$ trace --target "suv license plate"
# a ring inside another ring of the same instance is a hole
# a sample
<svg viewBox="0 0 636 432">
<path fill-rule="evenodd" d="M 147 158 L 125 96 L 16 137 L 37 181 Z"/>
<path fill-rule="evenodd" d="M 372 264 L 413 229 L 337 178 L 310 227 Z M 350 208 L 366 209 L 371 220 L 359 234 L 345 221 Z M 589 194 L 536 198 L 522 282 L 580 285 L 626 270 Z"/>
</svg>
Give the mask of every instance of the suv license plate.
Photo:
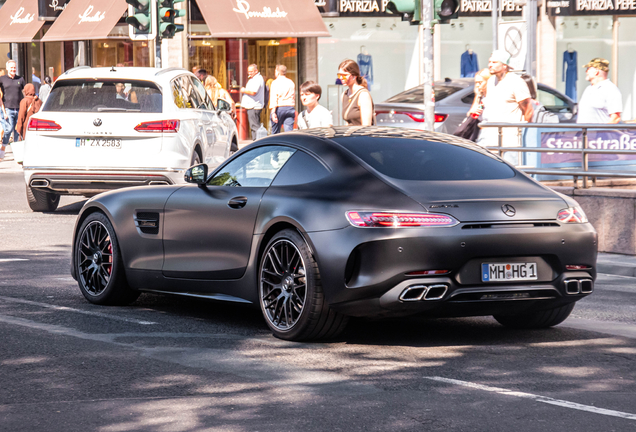
<svg viewBox="0 0 636 432">
<path fill-rule="evenodd" d="M 482 282 L 505 281 L 514 281 L 537 280 L 537 267 L 536 263 L 482 263 Z"/>
<path fill-rule="evenodd" d="M 76 138 L 76 147 L 101 147 L 106 148 L 121 149 L 122 143 L 122 139 L 106 138 Z"/>
</svg>

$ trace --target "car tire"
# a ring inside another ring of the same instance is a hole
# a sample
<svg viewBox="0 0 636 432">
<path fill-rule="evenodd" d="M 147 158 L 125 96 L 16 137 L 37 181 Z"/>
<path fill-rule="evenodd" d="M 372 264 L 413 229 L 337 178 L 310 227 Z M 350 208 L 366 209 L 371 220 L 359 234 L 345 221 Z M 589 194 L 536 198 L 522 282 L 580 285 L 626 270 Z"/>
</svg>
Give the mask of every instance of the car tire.
<svg viewBox="0 0 636 432">
<path fill-rule="evenodd" d="M 91 213 L 83 222 L 76 237 L 73 260 L 79 287 L 82 293 L 89 302 L 101 305 L 125 305 L 133 302 L 139 297 L 140 292 L 131 289 L 127 283 L 120 251 L 114 228 L 106 216 L 102 212 Z"/>
<path fill-rule="evenodd" d="M 27 185 L 26 190 L 27 200 L 30 208 L 36 212 L 51 212 L 56 210 L 60 201 L 60 195 L 43 191 L 36 188 L 33 188 Z"/>
<path fill-rule="evenodd" d="M 194 166 L 200 164 L 201 164 L 201 157 L 199 153 L 198 149 L 199 148 L 195 149 L 191 159 L 191 163 L 190 166 Z"/>
<path fill-rule="evenodd" d="M 268 243 L 261 257 L 259 269 L 259 301 L 264 318 L 275 336 L 281 339 L 295 341 L 333 338 L 342 332 L 347 325 L 348 317 L 331 309 L 325 300 L 318 266 L 307 244 L 301 235 L 296 230 L 286 229 L 276 234 Z"/>
<path fill-rule="evenodd" d="M 569 304 L 556 308 L 548 310 L 514 315 L 494 315 L 494 318 L 501 324 L 507 327 L 522 329 L 536 329 L 552 327 L 561 323 L 568 317 L 574 308 L 575 303 L 569 303 Z"/>
</svg>

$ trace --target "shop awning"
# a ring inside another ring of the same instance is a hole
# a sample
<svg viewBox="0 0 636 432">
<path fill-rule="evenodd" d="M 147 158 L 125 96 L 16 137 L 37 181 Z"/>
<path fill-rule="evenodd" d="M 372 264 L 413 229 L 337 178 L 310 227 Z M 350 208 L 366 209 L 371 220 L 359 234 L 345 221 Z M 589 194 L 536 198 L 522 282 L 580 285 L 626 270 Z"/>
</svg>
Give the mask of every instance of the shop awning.
<svg viewBox="0 0 636 432">
<path fill-rule="evenodd" d="M 38 0 L 7 0 L 0 10 L 0 43 L 12 43 L 31 42 L 45 22 L 38 20 Z"/>
<path fill-rule="evenodd" d="M 198 0 L 197 4 L 209 28 L 211 37 L 236 38 L 264 38 L 329 36 L 329 33 L 313 0 Z"/>
<path fill-rule="evenodd" d="M 126 10 L 128 5 L 125 0 L 112 0 L 106 1 L 84 0 L 73 0 L 68 3 L 65 9 L 55 21 L 42 39 L 43 42 L 58 41 L 88 40 L 97 39 L 105 39 L 120 19 Z"/>
</svg>

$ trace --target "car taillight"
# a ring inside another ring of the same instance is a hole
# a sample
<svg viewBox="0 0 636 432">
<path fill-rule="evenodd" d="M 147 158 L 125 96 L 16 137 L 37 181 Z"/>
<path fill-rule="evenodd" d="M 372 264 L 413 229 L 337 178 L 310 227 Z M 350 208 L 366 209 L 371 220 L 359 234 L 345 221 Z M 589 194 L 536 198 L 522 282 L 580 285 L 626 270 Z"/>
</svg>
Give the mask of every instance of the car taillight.
<svg viewBox="0 0 636 432">
<path fill-rule="evenodd" d="M 442 122 L 446 120 L 448 116 L 448 114 L 435 114 L 435 122 Z"/>
<path fill-rule="evenodd" d="M 420 271 L 415 271 L 406 273 L 407 276 L 424 276 L 439 275 L 443 275 L 448 274 L 451 272 L 448 270 L 424 270 Z"/>
<path fill-rule="evenodd" d="M 557 219 L 561 222 L 566 223 L 587 223 L 588 220 L 584 212 L 580 207 L 576 206 L 577 207 L 571 207 L 564 209 L 560 210 L 557 215 Z"/>
<path fill-rule="evenodd" d="M 41 131 L 57 131 L 61 129 L 61 126 L 54 121 L 38 119 L 36 118 L 31 118 L 28 125 L 28 130 Z"/>
<path fill-rule="evenodd" d="M 157 121 L 143 122 L 137 125 L 134 129 L 139 132 L 178 132 L 180 125 L 180 120 L 163 120 L 161 121 Z"/>
<path fill-rule="evenodd" d="M 451 216 L 443 214 L 427 213 L 410 213 L 388 212 L 368 212 L 350 211 L 346 213 L 348 221 L 355 227 L 386 227 L 390 228 L 411 227 L 447 227 L 457 225 L 459 222 Z"/>
</svg>

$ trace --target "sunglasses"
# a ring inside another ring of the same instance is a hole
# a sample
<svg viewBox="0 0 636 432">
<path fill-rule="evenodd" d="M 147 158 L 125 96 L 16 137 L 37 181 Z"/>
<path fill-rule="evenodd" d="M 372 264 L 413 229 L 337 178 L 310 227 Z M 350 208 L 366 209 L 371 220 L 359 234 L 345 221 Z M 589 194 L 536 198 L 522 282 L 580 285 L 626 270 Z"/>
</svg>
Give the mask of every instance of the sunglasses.
<svg viewBox="0 0 636 432">
<path fill-rule="evenodd" d="M 339 73 L 338 72 L 337 77 L 340 79 L 344 81 L 345 81 L 352 75 L 349 73 L 343 74 Z"/>
</svg>

